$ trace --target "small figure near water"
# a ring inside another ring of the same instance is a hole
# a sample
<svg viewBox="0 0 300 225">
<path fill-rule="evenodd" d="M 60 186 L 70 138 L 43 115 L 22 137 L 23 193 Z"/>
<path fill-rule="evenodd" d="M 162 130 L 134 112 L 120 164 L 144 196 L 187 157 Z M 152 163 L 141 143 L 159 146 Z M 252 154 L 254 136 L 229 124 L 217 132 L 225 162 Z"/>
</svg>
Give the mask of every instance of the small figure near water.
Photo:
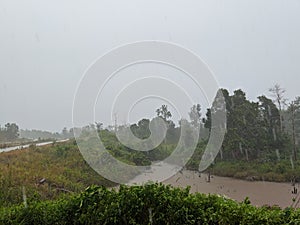
<svg viewBox="0 0 300 225">
<path fill-rule="evenodd" d="M 298 191 L 295 184 L 296 184 L 296 181 L 294 177 L 292 180 L 293 191 L 292 189 L 292 194 L 297 194 L 297 190 Z"/>
<path fill-rule="evenodd" d="M 292 194 L 297 194 L 297 189 L 294 185 L 292 192 Z"/>
<path fill-rule="evenodd" d="M 210 182 L 211 174 L 209 169 L 207 177 L 207 182 Z"/>
</svg>

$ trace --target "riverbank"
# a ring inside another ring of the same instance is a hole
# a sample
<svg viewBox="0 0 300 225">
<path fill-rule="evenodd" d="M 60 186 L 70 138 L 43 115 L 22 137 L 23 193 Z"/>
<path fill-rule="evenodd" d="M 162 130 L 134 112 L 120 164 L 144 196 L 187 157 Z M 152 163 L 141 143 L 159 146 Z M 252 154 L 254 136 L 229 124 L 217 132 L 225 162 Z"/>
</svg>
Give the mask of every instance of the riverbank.
<svg viewBox="0 0 300 225">
<path fill-rule="evenodd" d="M 39 194 L 41 199 L 47 199 L 56 193 L 49 192 L 48 185 L 43 185 L 37 186 L 36 184 L 43 178 L 58 186 L 70 191 L 77 192 L 92 184 L 105 185 L 112 186 L 113 184 L 103 178 L 90 168 L 83 159 L 75 142 L 57 143 L 58 144 L 43 143 L 47 145 L 41 148 L 37 145 L 21 151 L 14 151 L 1 154 L 0 163 L 0 168 L 2 172 L 1 187 L 3 191 L 2 200 L 0 195 L 0 200 L 10 202 L 18 202 L 22 199 L 21 186 L 26 186 L 29 199 L 35 192 Z M 170 184 L 175 187 L 182 187 L 191 186 L 191 192 L 195 192 L 217 194 L 224 195 L 238 201 L 242 201 L 248 196 L 253 205 L 261 206 L 264 205 L 277 205 L 283 208 L 293 205 L 293 198 L 297 199 L 294 204 L 295 206 L 300 196 L 292 194 L 293 188 L 290 182 L 282 183 L 262 181 L 249 181 L 226 177 L 217 176 L 213 176 L 208 184 L 207 179 L 207 174 L 201 174 L 200 178 L 198 173 L 187 169 L 176 174 L 162 183 L 166 184 Z M 157 169 L 163 167 L 162 171 L 159 175 L 165 177 L 163 173 L 171 174 L 172 167 L 167 167 L 158 162 Z M 159 176 L 154 178 L 150 172 L 146 174 L 152 180 L 159 180 Z M 280 163 L 276 168 L 284 169 Z M 241 166 L 239 170 L 248 169 L 245 165 L 243 169 Z M 300 188 L 297 183 L 295 187 L 299 190 L 300 194 Z M 216 171 L 216 164 L 212 172 Z M 136 177 L 136 180 L 140 181 L 140 177 Z M 297 172 L 296 167 L 295 167 L 294 172 Z M 236 167 L 234 171 L 239 171 Z M 10 191 L 15 189 L 15 192 Z"/>
</svg>

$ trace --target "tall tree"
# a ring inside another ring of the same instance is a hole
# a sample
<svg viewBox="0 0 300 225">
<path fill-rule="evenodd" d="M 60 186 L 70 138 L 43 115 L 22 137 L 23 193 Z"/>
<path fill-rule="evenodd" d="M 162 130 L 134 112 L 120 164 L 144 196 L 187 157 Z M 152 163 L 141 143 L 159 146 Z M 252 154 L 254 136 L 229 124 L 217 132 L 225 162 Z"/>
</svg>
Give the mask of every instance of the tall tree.
<svg viewBox="0 0 300 225">
<path fill-rule="evenodd" d="M 161 107 L 156 110 L 157 116 L 161 117 L 163 119 L 167 122 L 169 118 L 173 117 L 172 116 L 171 112 L 168 110 L 168 106 L 166 105 L 162 105 Z"/>
<path fill-rule="evenodd" d="M 165 145 L 167 142 L 170 143 L 176 142 L 178 134 L 178 129 L 175 128 L 175 126 L 174 122 L 170 119 L 172 116 L 171 112 L 168 110 L 168 106 L 166 105 L 162 105 L 161 107 L 156 110 L 157 116 L 163 119 L 167 124 L 167 132 L 166 136 L 164 140 Z"/>
<path fill-rule="evenodd" d="M 261 128 L 265 131 L 264 136 L 260 137 L 261 145 L 262 146 L 264 146 L 269 149 L 277 149 L 282 147 L 282 138 L 282 134 L 280 124 L 280 113 L 278 109 L 271 99 L 267 98 L 267 97 L 263 95 L 258 97 L 260 114 Z"/>
<path fill-rule="evenodd" d="M 196 128 L 200 128 L 201 118 L 201 108 L 200 104 L 196 104 L 198 105 L 193 105 L 190 110 L 189 115 L 191 122 L 192 125 Z"/>
<path fill-rule="evenodd" d="M 12 141 L 18 138 L 19 134 L 19 128 L 17 124 L 13 123 L 9 123 L 5 124 L 6 139 L 9 141 Z"/>
<path fill-rule="evenodd" d="M 224 148 L 226 152 L 231 151 L 232 158 L 244 158 L 247 160 L 252 157 L 256 158 L 258 154 L 257 141 L 257 136 L 259 135 L 258 118 L 259 112 L 257 103 L 251 102 L 246 99 L 246 94 L 241 90 L 239 89 L 235 91 L 233 95 L 228 97 L 227 100 L 230 103 L 227 103 L 227 131 L 224 142 Z"/>
<path fill-rule="evenodd" d="M 95 122 L 96 126 L 97 132 L 100 132 L 103 128 L 103 123 L 99 122 Z"/>
<path fill-rule="evenodd" d="M 299 134 L 299 123 L 300 117 L 299 119 L 300 113 L 300 97 L 297 97 L 295 100 L 290 103 L 288 107 L 287 112 L 289 115 L 289 120 L 291 123 L 291 130 L 293 146 L 293 158 L 296 162 L 297 158 L 297 146 L 298 144 L 297 137 Z"/>
<path fill-rule="evenodd" d="M 202 122 L 204 123 L 204 127 L 208 129 L 210 133 L 211 129 L 211 121 L 212 123 L 211 118 L 211 109 L 209 108 L 207 108 L 206 117 L 204 118 L 202 118 Z"/>
<path fill-rule="evenodd" d="M 284 95 L 285 95 L 286 90 L 279 85 L 280 84 L 275 84 L 274 87 L 270 88 L 269 91 L 274 99 L 274 103 L 275 101 L 277 105 L 279 110 L 280 116 L 280 130 L 282 133 L 284 129 L 283 126 L 283 117 L 282 112 L 286 103 L 287 100 Z"/>
</svg>

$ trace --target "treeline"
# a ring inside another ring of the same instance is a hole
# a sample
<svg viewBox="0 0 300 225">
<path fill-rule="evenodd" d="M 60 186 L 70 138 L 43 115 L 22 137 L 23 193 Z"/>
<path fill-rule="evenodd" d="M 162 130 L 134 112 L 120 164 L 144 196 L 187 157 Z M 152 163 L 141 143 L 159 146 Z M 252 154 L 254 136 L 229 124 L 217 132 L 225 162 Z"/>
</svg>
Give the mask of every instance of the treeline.
<svg viewBox="0 0 300 225">
<path fill-rule="evenodd" d="M 288 157 L 291 155 L 290 148 L 290 143 L 291 143 L 289 135 L 284 131 L 281 120 L 281 113 L 272 100 L 263 95 L 258 97 L 258 102 L 253 102 L 248 100 L 245 93 L 241 90 L 236 90 L 231 96 L 226 89 L 222 89 L 222 92 L 225 99 L 227 120 L 226 128 L 226 132 L 222 147 L 220 151 L 220 159 L 244 159 L 248 161 L 253 159 L 271 157 Z M 208 109 L 207 116 L 204 120 L 207 128 L 211 129 L 211 109 Z"/>
<path fill-rule="evenodd" d="M 167 133 L 164 141 L 160 146 L 149 153 L 141 153 L 151 161 L 158 158 L 148 157 L 155 152 L 162 152 L 158 155 L 167 155 L 171 153 L 170 148 L 174 147 L 178 143 L 181 133 L 181 124 L 185 123 L 192 129 L 199 129 L 199 142 L 195 153 L 199 159 L 211 132 L 216 131 L 213 129 L 225 129 L 225 137 L 221 148 L 217 158 L 223 160 L 243 160 L 247 161 L 260 160 L 263 162 L 270 161 L 278 161 L 282 159 L 288 160 L 292 159 L 297 161 L 297 155 L 299 151 L 299 146 L 298 141 L 300 137 L 300 97 L 297 97 L 289 103 L 284 97 L 284 91 L 279 85 L 275 85 L 270 91 L 270 95 L 275 97 L 271 98 L 264 95 L 258 96 L 256 101 L 252 101 L 247 98 L 246 93 L 240 89 L 236 90 L 231 95 L 227 89 L 221 89 L 214 101 L 211 108 L 207 109 L 203 117 L 200 104 L 193 105 L 190 110 L 189 115 L 189 120 L 183 119 L 179 122 L 177 127 L 171 119 L 172 115 L 167 105 L 163 105 L 155 111 L 157 116 L 163 119 L 167 125 Z M 134 135 L 141 139 L 147 139 L 150 135 L 149 127 L 151 120 L 144 118 L 137 123 L 129 126 Z M 218 120 L 222 114 L 226 114 L 227 120 L 225 124 L 213 123 L 212 118 Z M 124 126 L 113 126 L 110 130 L 106 130 L 113 134 L 117 130 L 124 129 Z M 101 126 L 97 126 L 97 129 L 104 130 Z M 217 125 L 221 127 L 212 127 Z M 132 150 L 127 148 L 128 152 Z M 183 137 L 187 139 L 190 137 Z"/>
<path fill-rule="evenodd" d="M 217 95 L 211 107 L 203 112 L 200 104 L 193 105 L 190 109 L 189 118 L 178 121 L 178 125 L 172 121 L 172 114 L 167 105 L 163 105 L 154 111 L 157 116 L 152 120 L 145 118 L 134 124 L 121 126 L 116 124 L 105 129 L 102 123 L 91 124 L 82 128 L 63 129 L 60 133 L 36 130 L 19 130 L 19 126 L 14 123 L 7 123 L 4 127 L 0 127 L 0 141 L 14 141 L 20 137 L 28 139 L 55 139 L 72 138 L 77 133 L 84 133 L 95 129 L 103 135 L 109 136 L 113 142 L 118 142 L 115 136 L 115 132 L 129 127 L 133 134 L 140 139 L 146 139 L 151 135 L 149 127 L 151 121 L 158 117 L 164 120 L 167 125 L 167 129 L 166 136 L 162 144 L 151 152 L 160 152 L 159 156 L 167 156 L 178 142 L 182 134 L 181 132 L 182 124 L 186 124 L 189 129 L 197 129 L 199 132 L 199 143 L 196 151 L 203 151 L 205 142 L 209 139 L 210 134 L 218 129 L 225 129 L 225 137 L 218 157 L 222 160 L 243 160 L 250 161 L 255 159 L 274 161 L 282 159 L 292 160 L 297 160 L 297 153 L 299 152 L 300 130 L 300 97 L 296 97 L 293 101 L 288 102 L 285 98 L 285 90 L 276 84 L 270 91 L 270 98 L 264 95 L 258 96 L 256 101 L 248 100 L 245 92 L 240 89 L 234 91 L 231 95 L 227 89 L 221 89 Z M 226 114 L 227 120 L 225 124 L 217 124 L 221 127 L 213 127 L 217 125 L 213 120 L 217 120 Z M 116 146 L 124 150 L 133 152 L 132 150 L 117 143 Z M 141 153 L 151 161 L 158 158 L 149 157 L 151 153 Z M 189 142 L 191 138 L 186 134 L 184 141 Z M 110 146 L 112 141 L 107 138 L 106 139 Z M 199 158 L 202 154 L 197 152 Z"/>
<path fill-rule="evenodd" d="M 235 91 L 231 96 L 225 88 L 221 90 L 225 99 L 227 120 L 225 138 L 220 153 L 220 159 L 243 159 L 248 161 L 255 159 L 264 159 L 272 160 L 289 159 L 293 156 L 293 160 L 297 160 L 299 134 L 300 102 L 299 96 L 289 104 L 284 97 L 284 90 L 277 85 L 270 89 L 271 93 L 275 98 L 271 99 L 263 95 L 258 97 L 256 102 L 246 99 L 246 93 L 239 89 Z M 205 126 L 211 129 L 211 109 L 208 109 L 205 120 Z"/>
<path fill-rule="evenodd" d="M 20 137 L 28 139 L 59 139 L 72 138 L 73 136 L 72 128 L 71 130 L 69 130 L 65 127 L 60 133 L 58 132 L 52 132 L 40 130 L 35 130 L 37 129 L 30 130 L 26 129 L 26 130 L 21 129 L 20 132 Z"/>
</svg>

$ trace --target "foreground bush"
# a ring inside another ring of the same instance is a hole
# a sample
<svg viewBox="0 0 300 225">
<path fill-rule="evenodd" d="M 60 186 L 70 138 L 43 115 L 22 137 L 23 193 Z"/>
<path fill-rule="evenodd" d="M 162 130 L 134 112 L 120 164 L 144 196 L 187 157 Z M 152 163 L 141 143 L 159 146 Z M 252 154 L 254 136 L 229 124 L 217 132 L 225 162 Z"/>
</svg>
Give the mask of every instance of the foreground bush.
<svg viewBox="0 0 300 225">
<path fill-rule="evenodd" d="M 188 188 L 184 189 L 174 188 L 160 184 L 151 184 L 143 186 L 121 186 L 118 191 L 94 186 L 86 189 L 83 193 L 53 201 L 29 202 L 27 208 L 23 205 L 0 209 L 0 224 L 108 224 L 300 224 L 300 211 L 289 208 L 283 210 L 276 207 L 265 207 L 257 208 L 251 205 L 247 199 L 243 202 L 239 203 L 226 198 L 214 195 L 194 194 L 190 194 Z"/>
</svg>

